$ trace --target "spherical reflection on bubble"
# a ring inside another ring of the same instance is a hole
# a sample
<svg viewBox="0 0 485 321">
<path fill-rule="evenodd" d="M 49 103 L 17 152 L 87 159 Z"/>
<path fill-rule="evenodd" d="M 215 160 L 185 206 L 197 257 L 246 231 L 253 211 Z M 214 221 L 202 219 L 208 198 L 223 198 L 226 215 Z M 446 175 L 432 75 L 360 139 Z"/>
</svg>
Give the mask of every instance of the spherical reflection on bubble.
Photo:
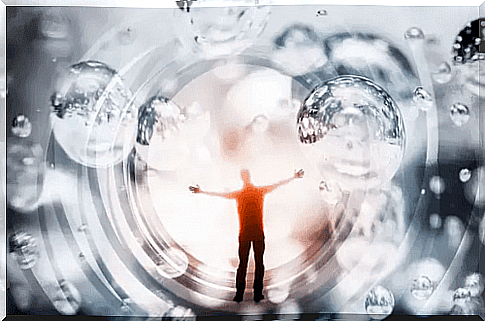
<svg viewBox="0 0 485 321">
<path fill-rule="evenodd" d="M 150 140 L 152 137 L 154 130 L 162 136 L 162 140 L 168 138 L 173 131 L 178 130 L 180 123 L 184 121 L 186 117 L 183 110 L 167 98 L 161 95 L 156 95 L 148 100 L 148 101 L 139 108 L 138 115 L 138 131 L 136 140 L 138 144 L 145 145 L 149 145 Z"/>
<path fill-rule="evenodd" d="M 469 289 L 471 297 L 477 297 L 481 296 L 484 290 L 485 286 L 485 281 L 482 275 L 478 273 L 472 273 L 465 278 L 465 289 Z"/>
<path fill-rule="evenodd" d="M 365 299 L 365 304 L 364 304 L 366 312 L 374 319 L 379 320 L 383 319 L 392 313 L 395 304 L 394 297 L 391 292 L 387 289 L 381 286 L 377 286 L 369 291 Z"/>
<path fill-rule="evenodd" d="M 470 170 L 466 168 L 464 168 L 460 170 L 459 174 L 459 178 L 461 182 L 466 183 L 470 179 L 472 174 Z"/>
<path fill-rule="evenodd" d="M 434 213 L 430 215 L 429 221 L 430 223 L 430 227 L 433 229 L 438 229 L 440 228 L 442 224 L 442 220 L 440 215 L 436 213 Z"/>
<path fill-rule="evenodd" d="M 482 207 L 485 206 L 485 194 L 483 190 L 485 183 L 485 167 L 479 167 L 473 171 L 470 180 L 466 183 L 465 188 L 465 196 L 470 203 L 478 207 Z"/>
<path fill-rule="evenodd" d="M 415 89 L 414 94 L 414 100 L 417 104 L 418 108 L 424 111 L 428 111 L 433 105 L 433 101 L 432 97 L 424 88 L 419 86 Z"/>
<path fill-rule="evenodd" d="M 40 255 L 36 240 L 31 235 L 24 232 L 18 232 L 10 235 L 8 242 L 9 248 L 9 253 L 14 256 L 18 264 L 20 269 L 30 269 L 36 264 L 38 260 Z"/>
<path fill-rule="evenodd" d="M 19 137 L 24 138 L 30 136 L 32 130 L 32 126 L 29 120 L 26 116 L 22 115 L 17 115 L 19 116 L 15 117 L 12 123 L 12 127 L 11 129 L 13 134 Z"/>
<path fill-rule="evenodd" d="M 450 111 L 450 116 L 454 124 L 459 127 L 467 123 L 470 117 L 469 112 L 469 110 L 467 106 L 461 103 L 456 103 L 451 106 Z"/>
<path fill-rule="evenodd" d="M 285 29 L 282 33 L 275 38 L 274 43 L 275 49 L 273 53 L 273 58 L 288 74 L 293 76 L 305 74 L 322 66 L 328 61 L 320 38 L 312 27 L 299 24 L 294 24 Z"/>
<path fill-rule="evenodd" d="M 414 27 L 412 27 L 407 30 L 404 35 L 405 40 L 421 40 L 425 38 L 425 36 L 423 32 L 420 28 Z"/>
<path fill-rule="evenodd" d="M 188 259 L 186 255 L 183 251 L 173 248 L 169 248 L 164 254 L 167 259 L 160 257 L 156 263 L 158 272 L 163 276 L 170 279 L 178 277 L 185 273 L 188 267 Z"/>
<path fill-rule="evenodd" d="M 64 315 L 75 315 L 79 311 L 81 304 L 82 299 L 81 295 L 75 286 L 71 283 L 67 281 L 62 280 L 59 285 L 60 287 L 53 300 L 53 304 L 58 312 Z"/>
<path fill-rule="evenodd" d="M 33 209 L 36 205 L 43 188 L 44 170 L 43 148 L 38 144 L 24 139 L 14 138 L 9 138 L 7 142 L 7 153 L 6 157 L 7 181 L 6 179 L 7 187 L 6 197 L 9 205 L 19 211 L 28 211 Z"/>
<path fill-rule="evenodd" d="M 432 77 L 434 81 L 440 84 L 444 84 L 449 82 L 450 81 L 452 77 L 452 72 L 451 67 L 447 62 L 443 62 L 438 66 L 438 70 L 436 72 L 432 73 Z"/>
<path fill-rule="evenodd" d="M 403 155 L 405 139 L 405 131 L 401 112 L 392 99 L 382 88 L 365 78 L 354 76 L 343 76 L 328 81 L 315 89 L 305 100 L 298 114 L 297 120 L 298 132 L 300 140 L 303 144 L 310 144 L 315 154 L 313 160 L 319 168 L 325 180 L 338 182 L 345 189 L 359 188 L 370 188 L 383 184 L 392 178 L 400 165 Z"/>
<path fill-rule="evenodd" d="M 53 124 L 53 131 L 57 141 L 69 156 L 73 160 L 87 166 L 94 167 L 113 165 L 125 158 L 131 150 L 134 132 L 135 112 L 133 106 L 128 104 L 131 94 L 123 84 L 117 72 L 102 63 L 93 61 L 85 61 L 72 66 L 65 78 L 61 80 L 58 91 L 51 97 L 52 107 L 51 120 Z"/>
<path fill-rule="evenodd" d="M 266 26 L 269 16 L 269 7 L 262 6 L 240 7 L 229 6 L 227 7 L 215 7 L 211 8 L 207 7 L 201 7 L 193 8 L 190 12 L 190 24 L 193 29 L 193 33 L 192 37 L 206 55 L 210 56 L 230 54 L 234 54 L 240 52 L 245 49 L 259 36 Z"/>
<path fill-rule="evenodd" d="M 438 195 L 442 194 L 445 190 L 446 189 L 446 185 L 444 179 L 438 176 L 434 176 L 430 179 L 429 184 L 430 190 L 434 193 Z"/>
<path fill-rule="evenodd" d="M 433 285 L 430 279 L 426 276 L 421 276 L 416 279 L 414 279 L 413 284 L 411 288 L 411 293 L 413 297 L 419 300 L 425 300 L 429 298 L 432 294 L 434 290 L 434 289 Z"/>
<path fill-rule="evenodd" d="M 329 182 L 325 181 L 321 181 L 319 185 L 320 193 L 322 196 L 325 202 L 331 205 L 335 205 L 336 204 L 342 199 L 343 195 L 343 193 L 338 183 L 329 181 Z"/>
</svg>

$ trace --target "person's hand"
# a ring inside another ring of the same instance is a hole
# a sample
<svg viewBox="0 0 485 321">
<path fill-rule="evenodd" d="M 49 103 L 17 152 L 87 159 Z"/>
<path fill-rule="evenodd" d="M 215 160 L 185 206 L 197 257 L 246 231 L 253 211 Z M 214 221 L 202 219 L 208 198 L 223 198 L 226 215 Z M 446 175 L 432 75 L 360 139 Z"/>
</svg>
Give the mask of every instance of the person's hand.
<svg viewBox="0 0 485 321">
<path fill-rule="evenodd" d="M 304 172 L 303 169 L 298 170 L 300 171 L 295 171 L 294 178 L 302 178 L 304 176 Z"/>
<path fill-rule="evenodd" d="M 189 186 L 189 190 L 194 193 L 200 193 L 200 189 L 199 185 L 194 186 L 196 187 L 192 186 Z"/>
</svg>

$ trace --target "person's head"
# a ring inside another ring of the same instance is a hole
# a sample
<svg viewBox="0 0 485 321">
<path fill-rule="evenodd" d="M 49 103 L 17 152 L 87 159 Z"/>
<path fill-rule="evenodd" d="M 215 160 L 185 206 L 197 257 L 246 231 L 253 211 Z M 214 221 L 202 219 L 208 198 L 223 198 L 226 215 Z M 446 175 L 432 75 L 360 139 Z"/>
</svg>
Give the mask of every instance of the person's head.
<svg viewBox="0 0 485 321">
<path fill-rule="evenodd" d="M 248 169 L 242 169 L 241 172 L 241 177 L 244 183 L 245 184 L 249 184 L 251 183 L 250 178 L 250 174 Z"/>
</svg>

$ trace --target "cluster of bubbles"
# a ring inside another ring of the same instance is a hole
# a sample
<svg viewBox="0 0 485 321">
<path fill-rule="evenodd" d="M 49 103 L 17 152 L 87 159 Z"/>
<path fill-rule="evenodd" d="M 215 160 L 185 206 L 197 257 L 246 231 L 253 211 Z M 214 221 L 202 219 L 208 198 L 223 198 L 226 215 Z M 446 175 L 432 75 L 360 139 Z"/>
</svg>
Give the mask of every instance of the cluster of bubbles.
<svg viewBox="0 0 485 321">
<path fill-rule="evenodd" d="M 478 19 L 468 23 L 462 31 L 456 36 L 454 46 L 453 44 L 454 54 L 454 59 L 455 63 L 460 63 L 464 64 L 473 61 L 481 60 L 485 59 L 485 57 L 480 49 L 482 41 L 485 41 L 484 36 L 482 32 L 483 27 L 485 27 L 485 21 L 482 19 Z"/>
<path fill-rule="evenodd" d="M 484 281 L 482 276 L 478 273 L 472 273 L 466 277 L 464 286 L 456 289 L 453 294 L 453 306 L 449 314 L 460 315 L 462 314 L 467 315 L 475 315 L 480 314 L 481 316 L 485 312 L 484 307 L 483 299 L 481 296 L 484 290 Z"/>
<path fill-rule="evenodd" d="M 24 232 L 19 232 L 11 234 L 8 240 L 9 253 L 14 257 L 18 264 L 19 268 L 24 270 L 32 268 L 38 261 L 40 255 L 36 239 L 29 234 Z"/>
<path fill-rule="evenodd" d="M 400 165 L 403 154 L 405 139 L 404 123 L 399 109 L 391 97 L 380 87 L 366 78 L 355 76 L 342 76 L 330 80 L 315 88 L 304 102 L 297 116 L 297 125 L 299 138 L 302 144 L 313 146 L 315 154 L 315 161 L 326 181 L 336 181 L 346 185 L 345 188 L 366 188 L 378 186 L 392 178 Z"/>
<path fill-rule="evenodd" d="M 115 164 L 125 158 L 130 151 L 133 143 L 131 139 L 135 132 L 135 111 L 132 104 L 128 104 L 131 97 L 130 91 L 126 88 L 117 72 L 103 63 L 94 61 L 86 61 L 71 66 L 67 77 L 62 80 L 59 90 L 51 96 L 53 132 L 57 141 L 70 158 L 81 164 L 91 167 L 107 166 Z"/>
<path fill-rule="evenodd" d="M 382 286 L 378 286 L 371 289 L 366 296 L 364 306 L 367 313 L 370 317 L 376 320 L 380 320 L 385 318 L 391 314 L 394 308 L 395 304 L 394 296 L 389 290 Z"/>
</svg>

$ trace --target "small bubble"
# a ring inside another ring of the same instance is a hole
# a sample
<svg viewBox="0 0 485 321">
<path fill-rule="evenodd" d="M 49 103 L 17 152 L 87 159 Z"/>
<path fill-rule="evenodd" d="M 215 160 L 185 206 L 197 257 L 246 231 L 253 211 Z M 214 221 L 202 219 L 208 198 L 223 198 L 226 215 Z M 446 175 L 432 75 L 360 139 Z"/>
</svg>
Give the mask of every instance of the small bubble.
<svg viewBox="0 0 485 321">
<path fill-rule="evenodd" d="M 424 195 L 426 192 L 426 190 L 424 189 L 421 190 L 421 195 Z"/>
<path fill-rule="evenodd" d="M 366 297 L 365 302 L 365 309 L 368 315 L 375 320 L 379 320 L 383 319 L 391 314 L 394 308 L 395 303 L 394 298 L 391 292 L 387 289 L 381 286 L 377 286 L 369 291 Z"/>
<path fill-rule="evenodd" d="M 452 76 L 451 67 L 447 62 L 443 62 L 438 66 L 438 70 L 436 72 L 432 73 L 432 77 L 435 82 L 442 84 L 448 83 L 451 80 Z"/>
<path fill-rule="evenodd" d="M 422 30 L 416 27 L 412 27 L 405 32 L 404 36 L 405 40 L 414 40 L 423 39 L 425 38 L 424 34 Z"/>
<path fill-rule="evenodd" d="M 13 134 L 19 137 L 24 138 L 30 136 L 32 130 L 32 126 L 29 120 L 26 116 L 20 114 L 16 117 L 14 119 L 12 123 L 12 127 L 11 129 Z"/>
<path fill-rule="evenodd" d="M 328 14 L 326 10 L 318 10 L 316 14 L 317 17 L 322 16 L 326 16 Z"/>
<path fill-rule="evenodd" d="M 85 255 L 81 252 L 80 251 L 79 255 L 78 255 L 81 260 L 85 260 Z"/>
<path fill-rule="evenodd" d="M 432 192 L 438 195 L 443 193 L 445 191 L 446 187 L 446 185 L 444 179 L 438 176 L 433 176 L 430 180 L 429 185 Z"/>
<path fill-rule="evenodd" d="M 413 284 L 411 289 L 411 293 L 413 297 L 419 300 L 427 300 L 432 294 L 434 290 L 431 280 L 426 276 L 421 276 L 419 277 L 413 281 Z"/>
<path fill-rule="evenodd" d="M 430 227 L 433 229 L 438 229 L 440 228 L 442 224 L 442 220 L 440 215 L 436 213 L 434 213 L 430 215 L 429 219 Z"/>
<path fill-rule="evenodd" d="M 133 43 L 135 41 L 136 37 L 136 33 L 134 29 L 130 28 L 125 28 L 125 29 L 119 32 L 118 35 L 118 42 L 122 45 L 129 45 Z"/>
<path fill-rule="evenodd" d="M 334 205 L 338 203 L 342 198 L 343 197 L 343 193 L 338 183 L 329 181 L 324 181 L 322 180 L 319 185 L 320 192 L 325 202 L 329 204 Z"/>
<path fill-rule="evenodd" d="M 459 173 L 459 177 L 460 181 L 464 183 L 468 181 L 471 177 L 471 171 L 469 169 L 465 168 L 463 168 Z"/>
<path fill-rule="evenodd" d="M 419 109 L 425 111 L 429 110 L 432 106 L 433 105 L 433 101 L 432 96 L 422 87 L 420 86 L 415 89 L 414 94 L 414 100 L 416 103 Z"/>
<path fill-rule="evenodd" d="M 467 123 L 470 117 L 469 112 L 469 110 L 467 106 L 461 103 L 455 103 L 450 109 L 450 116 L 454 124 L 459 127 Z"/>
<path fill-rule="evenodd" d="M 58 62 L 57 61 L 57 57 L 54 57 L 50 60 L 54 63 Z"/>
<path fill-rule="evenodd" d="M 88 228 L 89 227 L 85 224 L 82 224 L 82 225 L 78 227 L 77 231 L 80 232 L 85 232 Z"/>
<path fill-rule="evenodd" d="M 266 116 L 262 115 L 259 115 L 255 117 L 251 123 L 251 127 L 253 130 L 253 131 L 261 133 L 261 132 L 265 132 L 267 130 L 269 123 L 269 122 Z"/>
</svg>

